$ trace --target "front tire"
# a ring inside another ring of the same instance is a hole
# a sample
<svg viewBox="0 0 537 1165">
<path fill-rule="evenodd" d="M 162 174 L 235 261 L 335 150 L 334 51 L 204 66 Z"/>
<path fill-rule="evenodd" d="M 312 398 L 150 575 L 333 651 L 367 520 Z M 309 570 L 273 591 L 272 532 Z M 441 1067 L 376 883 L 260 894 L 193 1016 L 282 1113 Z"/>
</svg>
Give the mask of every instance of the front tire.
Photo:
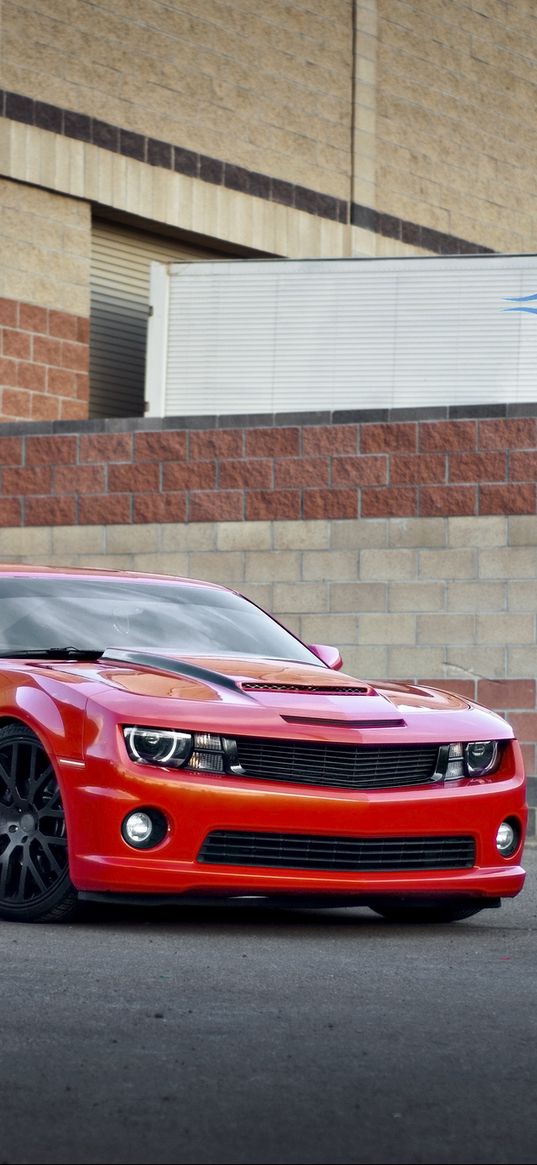
<svg viewBox="0 0 537 1165">
<path fill-rule="evenodd" d="M 58 782 L 51 762 L 39 739 L 26 725 L 13 723 L 0 727 L 0 918 L 22 922 L 59 922 L 71 917 L 76 907 L 77 894 L 69 878 L 67 838 L 65 819 Z"/>
</svg>

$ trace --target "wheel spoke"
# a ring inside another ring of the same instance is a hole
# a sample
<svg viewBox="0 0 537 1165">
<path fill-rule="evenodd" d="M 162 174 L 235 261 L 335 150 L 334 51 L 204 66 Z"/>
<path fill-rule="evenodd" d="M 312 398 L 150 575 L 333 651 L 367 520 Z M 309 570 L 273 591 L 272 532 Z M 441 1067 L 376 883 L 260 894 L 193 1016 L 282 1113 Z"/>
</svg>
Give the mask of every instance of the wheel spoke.
<svg viewBox="0 0 537 1165">
<path fill-rule="evenodd" d="M 0 779 L 5 786 L 5 793 L 2 797 L 2 803 L 6 805 L 12 805 L 16 799 L 18 800 L 16 793 L 15 784 L 10 770 L 11 766 L 8 768 L 3 764 L 0 757 Z"/>
<path fill-rule="evenodd" d="M 6 790 L 11 791 L 11 779 L 10 774 L 4 765 L 0 756 L 0 780 L 5 784 Z"/>
<path fill-rule="evenodd" d="M 9 864 L 9 856 L 12 846 L 10 846 L 0 858 L 0 898 L 4 898 L 6 894 L 6 890 Z"/>
<path fill-rule="evenodd" d="M 32 788 L 35 781 L 35 775 L 37 756 L 37 749 L 34 747 L 30 747 L 30 759 L 29 772 L 28 774 L 30 789 Z"/>
<path fill-rule="evenodd" d="M 42 839 L 41 840 L 41 845 L 42 851 L 46 856 L 56 875 L 58 876 L 62 873 L 65 866 L 60 865 L 53 853 L 49 844 Z"/>
<path fill-rule="evenodd" d="M 28 874 L 31 876 L 41 892 L 45 892 L 47 888 L 46 883 L 41 874 L 29 850 L 27 850 L 25 856 L 24 864 L 25 872 L 25 880 L 27 884 Z"/>
<path fill-rule="evenodd" d="M 46 794 L 46 786 L 51 780 L 55 782 L 52 766 L 49 764 L 41 772 L 36 775 L 34 774 L 29 783 L 29 798 L 35 803 L 39 793 Z M 58 795 L 59 792 L 56 788 L 53 795 Z M 35 761 L 34 763 L 34 771 L 35 769 Z"/>
</svg>

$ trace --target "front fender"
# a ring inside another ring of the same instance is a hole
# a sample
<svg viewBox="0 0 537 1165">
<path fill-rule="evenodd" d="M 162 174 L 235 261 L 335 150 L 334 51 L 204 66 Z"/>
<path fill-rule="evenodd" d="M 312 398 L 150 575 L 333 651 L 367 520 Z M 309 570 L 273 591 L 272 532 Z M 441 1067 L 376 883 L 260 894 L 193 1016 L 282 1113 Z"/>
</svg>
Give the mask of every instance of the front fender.
<svg viewBox="0 0 537 1165">
<path fill-rule="evenodd" d="M 52 758 L 83 759 L 83 732 L 84 714 L 87 698 L 78 690 L 57 685 L 58 690 L 53 692 L 45 690 L 33 677 L 23 677 L 3 674 L 0 683 L 0 721 L 5 722 L 15 720 L 25 724 L 34 732 Z"/>
</svg>

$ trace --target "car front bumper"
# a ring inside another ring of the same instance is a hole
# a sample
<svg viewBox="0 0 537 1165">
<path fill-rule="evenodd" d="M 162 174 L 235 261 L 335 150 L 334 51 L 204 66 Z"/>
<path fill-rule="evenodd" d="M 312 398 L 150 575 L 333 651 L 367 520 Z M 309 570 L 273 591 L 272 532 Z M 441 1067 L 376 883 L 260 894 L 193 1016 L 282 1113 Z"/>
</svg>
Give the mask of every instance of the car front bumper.
<svg viewBox="0 0 537 1165">
<path fill-rule="evenodd" d="M 518 745 L 513 741 L 514 766 L 507 778 L 372 792 L 326 789 L 208 774 L 158 772 L 121 761 L 89 756 L 84 764 L 59 763 L 68 828 L 71 878 L 78 890 L 121 894 L 235 896 L 246 895 L 347 895 L 366 900 L 373 895 L 466 895 L 492 898 L 515 896 L 522 888 L 525 875 L 520 863 L 527 816 L 523 769 Z M 475 863 L 468 869 L 353 870 L 293 869 L 243 865 L 212 865 L 198 858 L 209 833 L 219 830 L 347 838 L 473 837 L 475 844 Z M 128 813 L 146 806 L 163 812 L 170 826 L 165 839 L 155 849 L 135 850 L 122 838 L 121 825 Z M 503 858 L 494 843 L 499 825 L 507 819 L 517 822 L 522 840 L 512 856 Z"/>
</svg>

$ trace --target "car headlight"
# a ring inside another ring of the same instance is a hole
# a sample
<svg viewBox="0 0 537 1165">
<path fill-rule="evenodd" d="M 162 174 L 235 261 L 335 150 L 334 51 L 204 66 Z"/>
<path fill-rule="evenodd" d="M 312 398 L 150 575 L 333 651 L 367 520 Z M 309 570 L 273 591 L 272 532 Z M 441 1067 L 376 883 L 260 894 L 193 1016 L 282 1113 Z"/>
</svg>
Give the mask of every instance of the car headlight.
<svg viewBox="0 0 537 1165">
<path fill-rule="evenodd" d="M 181 767 L 188 761 L 193 749 L 193 738 L 192 734 L 174 730 L 135 726 L 128 726 L 123 729 L 125 742 L 130 758 L 137 763 L 149 765 L 160 765 L 172 767 Z"/>
<path fill-rule="evenodd" d="M 497 741 L 475 741 L 464 744 L 460 743 L 454 743 L 446 747 L 447 757 L 443 774 L 444 780 L 456 780 L 482 776 L 492 772 L 498 766 L 499 752 L 499 746 Z"/>
<path fill-rule="evenodd" d="M 193 733 L 170 729 L 163 729 L 141 726 L 124 726 L 123 733 L 129 757 L 138 764 L 176 768 L 187 767 L 192 770 L 222 773 L 226 771 L 238 773 L 242 771 L 235 758 L 236 747 L 233 742 L 212 733 Z"/>
<path fill-rule="evenodd" d="M 498 757 L 498 742 L 494 741 L 476 741 L 465 744 L 464 754 L 465 764 L 468 776 L 481 776 L 493 771 L 496 766 Z"/>
</svg>

